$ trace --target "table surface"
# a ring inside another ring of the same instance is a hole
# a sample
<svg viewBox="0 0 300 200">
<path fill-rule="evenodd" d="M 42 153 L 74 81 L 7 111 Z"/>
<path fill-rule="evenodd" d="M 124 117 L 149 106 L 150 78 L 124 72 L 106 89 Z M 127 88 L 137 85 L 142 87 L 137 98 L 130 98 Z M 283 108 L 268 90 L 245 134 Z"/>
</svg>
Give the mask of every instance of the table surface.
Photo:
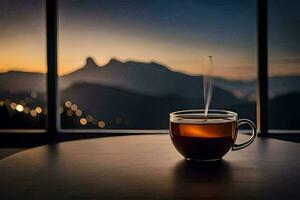
<svg viewBox="0 0 300 200">
<path fill-rule="evenodd" d="M 80 140 L 49 145 L 38 147 L 21 152 L 0 161 L 0 199 L 121 199 L 188 199 L 215 198 L 220 199 L 224 198 L 239 199 L 300 199 L 299 185 L 300 181 L 300 144 L 266 138 L 259 138 L 249 147 L 239 151 L 229 152 L 221 162 L 207 163 L 197 163 L 185 161 L 174 149 L 168 135 L 142 135 L 138 136 L 125 136 Z"/>
</svg>

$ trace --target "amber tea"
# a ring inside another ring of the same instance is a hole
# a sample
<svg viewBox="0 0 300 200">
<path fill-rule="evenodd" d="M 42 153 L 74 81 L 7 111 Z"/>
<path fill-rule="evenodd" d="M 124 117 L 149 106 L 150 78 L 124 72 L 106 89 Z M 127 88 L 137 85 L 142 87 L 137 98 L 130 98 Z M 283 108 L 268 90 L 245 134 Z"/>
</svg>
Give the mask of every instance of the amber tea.
<svg viewBox="0 0 300 200">
<path fill-rule="evenodd" d="M 229 111 L 215 111 L 205 116 L 201 110 L 197 111 L 183 111 L 172 113 L 170 115 L 170 136 L 175 147 L 179 153 L 189 160 L 220 160 L 231 148 L 234 150 L 242 148 L 249 145 L 254 139 L 253 136 L 250 141 L 246 141 L 249 143 L 234 145 L 237 134 L 237 129 L 238 125 L 237 114 Z M 244 120 L 239 123 L 248 123 L 252 128 L 253 122 L 251 125 L 248 120 Z M 252 133 L 256 135 L 256 130 Z"/>
</svg>

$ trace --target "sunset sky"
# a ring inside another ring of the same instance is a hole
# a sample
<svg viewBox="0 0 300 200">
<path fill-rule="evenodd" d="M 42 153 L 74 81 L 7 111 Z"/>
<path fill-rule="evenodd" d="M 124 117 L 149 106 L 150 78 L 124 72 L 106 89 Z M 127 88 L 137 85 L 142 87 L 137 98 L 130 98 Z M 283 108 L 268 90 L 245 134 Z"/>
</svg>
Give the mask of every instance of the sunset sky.
<svg viewBox="0 0 300 200">
<path fill-rule="evenodd" d="M 193 74 L 201 74 L 201 58 L 206 55 L 212 55 L 214 59 L 214 75 L 236 79 L 247 79 L 255 77 L 256 69 L 256 0 L 248 0 L 242 1 L 234 0 L 178 1 L 174 0 L 168 1 L 154 0 L 150 1 L 136 0 L 90 0 L 86 1 L 74 0 L 60 0 L 59 5 L 59 52 L 58 57 L 60 74 L 68 73 L 84 65 L 86 57 L 93 56 L 99 65 L 104 65 L 113 57 L 122 61 L 135 60 L 146 62 L 155 61 L 166 65 L 173 70 Z M 27 0 L 26 4 L 20 0 L 0 0 L 0 72 L 11 70 L 46 72 L 45 35 L 45 22 L 44 1 Z M 270 51 L 271 65 L 270 70 L 272 75 L 285 74 L 300 74 L 300 49 L 299 45 L 300 25 L 300 15 L 297 9 L 300 3 L 295 0 L 289 0 L 290 4 L 286 4 L 283 0 L 276 0 L 270 6 Z"/>
</svg>

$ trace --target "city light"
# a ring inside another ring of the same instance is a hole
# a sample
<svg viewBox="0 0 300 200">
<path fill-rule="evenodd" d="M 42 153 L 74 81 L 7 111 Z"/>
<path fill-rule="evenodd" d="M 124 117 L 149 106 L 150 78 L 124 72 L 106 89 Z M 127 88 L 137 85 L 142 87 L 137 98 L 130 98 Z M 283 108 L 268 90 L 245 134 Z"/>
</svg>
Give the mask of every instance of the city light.
<svg viewBox="0 0 300 200">
<path fill-rule="evenodd" d="M 78 108 L 75 112 L 76 116 L 80 117 L 82 115 L 82 111 L 79 109 Z"/>
<path fill-rule="evenodd" d="M 104 128 L 105 126 L 105 122 L 103 121 L 99 121 L 98 124 L 99 129 L 100 128 Z"/>
<path fill-rule="evenodd" d="M 89 124 L 91 125 L 95 125 L 99 128 L 104 128 L 106 127 L 106 123 L 102 120 L 98 120 L 95 116 L 89 115 L 85 115 L 85 117 L 81 117 L 83 116 L 83 112 L 79 107 L 77 104 L 73 103 L 69 100 L 66 100 L 64 104 L 58 108 L 59 113 L 61 114 L 65 113 L 67 115 L 66 116 L 70 117 L 74 116 L 79 117 L 79 124 L 83 126 L 85 126 Z M 32 116 L 32 117 L 36 117 L 40 114 L 47 115 L 47 108 L 43 108 L 39 105 L 34 106 L 36 107 L 31 108 L 26 104 L 30 104 L 31 100 L 31 99 L 27 97 L 27 101 L 25 97 L 23 100 L 19 100 L 15 102 L 9 99 L 6 99 L 0 100 L 0 107 L 2 106 L 6 106 L 18 112 L 23 112 Z M 119 116 L 115 118 L 115 123 L 119 124 L 125 121 L 122 117 Z M 37 93 L 32 91 L 31 96 L 32 97 L 36 97 Z"/>
<path fill-rule="evenodd" d="M 35 117 L 36 115 L 37 117 L 37 112 L 35 110 L 31 110 L 30 112 L 31 116 Z"/>
<path fill-rule="evenodd" d="M 76 111 L 78 107 L 76 104 L 72 104 L 71 106 L 71 110 L 74 111 Z"/>
<path fill-rule="evenodd" d="M 35 110 L 38 114 L 42 113 L 42 108 L 39 106 L 38 105 L 35 109 Z"/>
<path fill-rule="evenodd" d="M 72 103 L 71 101 L 66 101 L 65 104 L 66 107 L 69 108 L 71 107 Z"/>
<path fill-rule="evenodd" d="M 15 110 L 17 105 L 17 104 L 13 102 L 13 103 L 10 104 L 11 109 Z"/>
<path fill-rule="evenodd" d="M 87 123 L 87 119 L 85 118 L 81 118 L 80 121 L 81 126 L 82 125 L 86 125 Z"/>
<path fill-rule="evenodd" d="M 17 106 L 16 104 L 16 109 L 18 112 L 22 112 L 24 109 L 24 107 L 22 105 L 18 104 Z"/>
</svg>

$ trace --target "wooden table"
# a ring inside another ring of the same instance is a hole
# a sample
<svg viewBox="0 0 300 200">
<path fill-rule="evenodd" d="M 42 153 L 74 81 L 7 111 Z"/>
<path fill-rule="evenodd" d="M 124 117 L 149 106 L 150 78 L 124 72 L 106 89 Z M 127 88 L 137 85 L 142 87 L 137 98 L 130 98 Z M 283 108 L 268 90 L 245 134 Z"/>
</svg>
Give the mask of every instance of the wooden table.
<svg viewBox="0 0 300 200">
<path fill-rule="evenodd" d="M 0 199 L 6 200 L 11 199 L 76 199 L 198 199 L 205 198 L 258 199 L 300 199 L 300 144 L 272 139 L 259 138 L 251 145 L 245 149 L 227 154 L 221 162 L 205 164 L 187 162 L 175 151 L 168 135 L 142 135 L 138 136 L 125 136 L 80 140 L 43 146 L 27 150 L 6 158 L 0 161 Z"/>
</svg>

